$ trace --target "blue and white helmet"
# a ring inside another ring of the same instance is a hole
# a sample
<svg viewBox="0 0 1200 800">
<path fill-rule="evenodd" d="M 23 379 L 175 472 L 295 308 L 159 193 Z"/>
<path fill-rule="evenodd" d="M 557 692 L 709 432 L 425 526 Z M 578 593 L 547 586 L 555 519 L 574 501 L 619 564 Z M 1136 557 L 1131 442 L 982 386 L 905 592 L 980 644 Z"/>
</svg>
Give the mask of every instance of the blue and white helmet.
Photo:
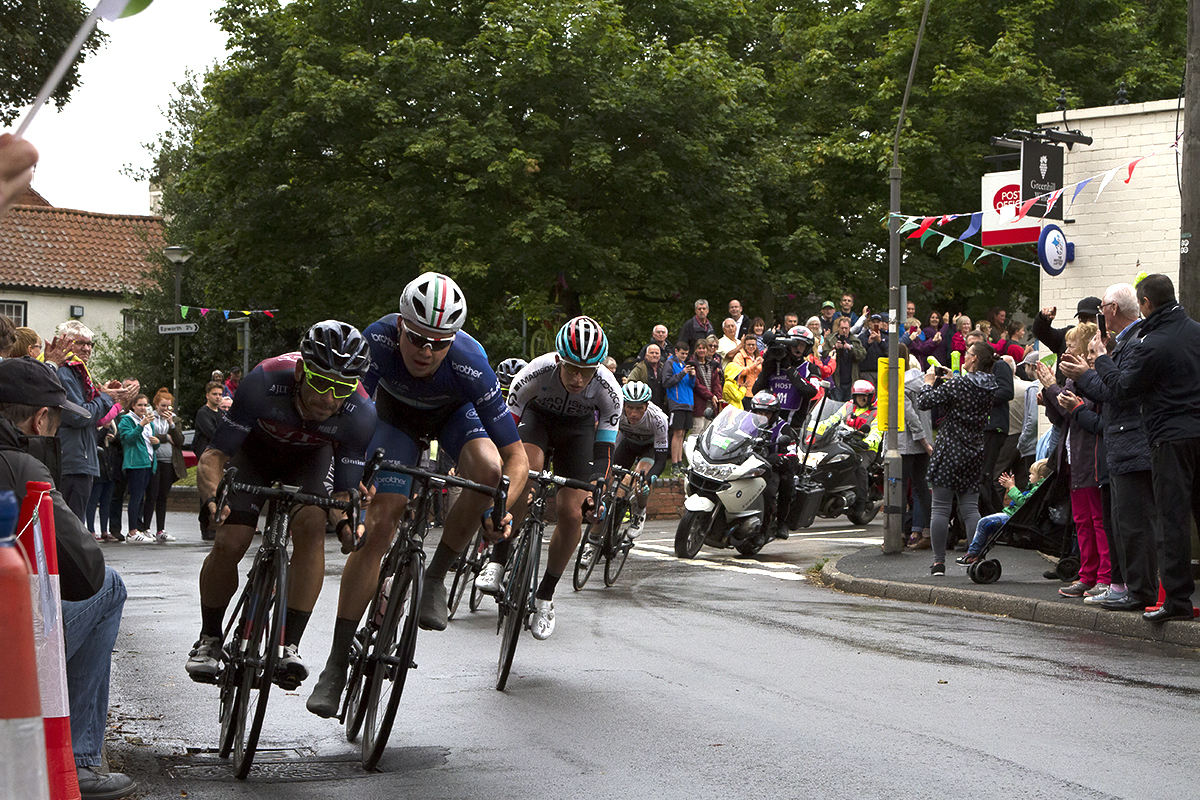
<svg viewBox="0 0 1200 800">
<path fill-rule="evenodd" d="M 622 392 L 625 402 L 629 403 L 640 404 L 649 403 L 652 397 L 652 390 L 646 383 L 639 381 L 632 381 L 622 386 Z"/>
</svg>

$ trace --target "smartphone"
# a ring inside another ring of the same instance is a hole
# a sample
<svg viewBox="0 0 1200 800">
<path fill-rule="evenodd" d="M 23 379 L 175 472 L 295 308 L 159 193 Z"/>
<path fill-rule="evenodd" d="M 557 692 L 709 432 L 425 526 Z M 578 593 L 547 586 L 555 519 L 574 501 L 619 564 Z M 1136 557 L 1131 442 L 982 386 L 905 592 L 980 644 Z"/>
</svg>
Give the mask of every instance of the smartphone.
<svg viewBox="0 0 1200 800">
<path fill-rule="evenodd" d="M 1100 336 L 1102 341 L 1107 339 L 1106 324 L 1104 315 L 1101 313 L 1097 315 L 1097 320 Z"/>
</svg>

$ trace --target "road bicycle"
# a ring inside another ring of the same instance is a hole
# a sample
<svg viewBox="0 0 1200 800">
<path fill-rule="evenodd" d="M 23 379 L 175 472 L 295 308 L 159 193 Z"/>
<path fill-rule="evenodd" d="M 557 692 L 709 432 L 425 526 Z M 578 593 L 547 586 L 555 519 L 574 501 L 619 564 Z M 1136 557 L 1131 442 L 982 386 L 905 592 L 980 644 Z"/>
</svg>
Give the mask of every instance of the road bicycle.
<svg viewBox="0 0 1200 800">
<path fill-rule="evenodd" d="M 590 524 L 581 540 L 575 563 L 573 575 L 573 587 L 577 592 L 585 586 L 600 558 L 605 558 L 604 583 L 610 588 L 620 575 L 634 542 L 628 533 L 630 524 L 625 518 L 627 513 L 632 512 L 632 498 L 649 487 L 643 474 L 612 465 L 612 474 L 603 491 L 601 501 L 606 514 L 602 521 Z M 630 482 L 623 482 L 628 475 Z"/>
<path fill-rule="evenodd" d="M 362 731 L 361 758 L 364 769 L 373 770 L 383 753 L 392 728 L 408 672 L 418 665 L 413 661 L 417 636 L 420 598 L 423 588 L 425 556 L 423 546 L 430 524 L 429 513 L 434 491 L 446 486 L 455 486 L 492 496 L 494 503 L 490 513 L 494 528 L 498 530 L 506 513 L 508 478 L 502 478 L 501 487 L 493 487 L 395 462 L 381 461 L 380 469 L 412 476 L 415 489 L 411 512 L 406 514 L 380 567 L 377 589 L 367 610 L 363 625 L 352 640 L 347 692 L 338 718 L 346 727 L 346 740 L 354 742 Z"/>
<path fill-rule="evenodd" d="M 291 525 L 295 510 L 304 505 L 347 512 L 355 532 L 361 520 L 360 496 L 357 490 L 351 490 L 349 500 L 344 501 L 304 493 L 297 487 L 278 484 L 267 487 L 236 482 L 237 468 L 228 467 L 217 490 L 217 508 L 225 508 L 230 496 L 236 493 L 251 494 L 267 500 L 266 520 L 262 530 L 262 541 L 249 570 L 245 586 L 224 630 L 222 653 L 222 668 L 218 677 L 220 700 L 220 736 L 218 752 L 223 759 L 232 754 L 236 777 L 245 780 L 252 766 L 268 702 L 270 689 L 282 653 L 285 628 Z"/>
<path fill-rule="evenodd" d="M 522 630 L 529 629 L 538 577 L 538 568 L 544 539 L 546 506 L 549 498 L 557 487 L 579 489 L 593 494 L 593 504 L 598 502 L 597 489 L 593 484 L 573 479 L 557 476 L 548 471 L 537 472 L 530 470 L 528 479 L 533 488 L 529 509 L 509 554 L 497 601 L 499 611 L 497 633 L 502 636 L 497 672 L 496 689 L 503 692 L 509 677 L 517 643 Z"/>
<path fill-rule="evenodd" d="M 468 600 L 468 607 L 471 612 L 477 611 L 484 595 L 475 585 L 475 580 L 490 558 L 491 545 L 482 535 L 482 530 L 478 530 L 467 547 L 457 558 L 452 566 L 454 577 L 448 597 L 448 618 L 453 619 L 467 590 L 467 585 L 471 586 Z"/>
</svg>

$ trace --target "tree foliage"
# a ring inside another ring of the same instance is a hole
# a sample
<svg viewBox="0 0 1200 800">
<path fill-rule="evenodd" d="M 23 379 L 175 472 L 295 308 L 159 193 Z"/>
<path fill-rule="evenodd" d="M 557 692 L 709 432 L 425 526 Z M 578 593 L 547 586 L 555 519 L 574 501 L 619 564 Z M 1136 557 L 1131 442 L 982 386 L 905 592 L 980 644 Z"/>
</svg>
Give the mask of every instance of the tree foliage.
<svg viewBox="0 0 1200 800">
<path fill-rule="evenodd" d="M 848 288 L 876 306 L 886 299 L 887 176 L 898 111 L 921 11 L 921 2 L 800 0 L 785 5 L 755 0 L 384 2 L 380 0 L 230 0 L 218 16 L 233 44 L 229 61 L 181 88 L 169 131 L 154 148 L 173 241 L 191 246 L 190 302 L 228 308 L 281 308 L 276 328 L 292 337 L 314 320 L 333 316 L 363 325 L 394 309 L 402 285 L 423 270 L 445 271 L 463 284 L 472 310 L 470 326 L 497 359 L 520 352 L 522 326 L 552 328 L 570 314 L 589 312 L 604 323 L 618 355 L 640 345 L 656 321 L 676 330 L 699 296 L 717 307 L 738 295 L 752 315 L 815 310 L 821 299 Z M 990 137 L 1032 124 L 1063 90 L 1073 106 L 1111 103 L 1122 80 L 1135 101 L 1174 96 L 1183 71 L 1183 0 L 1046 0 L 1009 6 L 938 0 L 931 14 L 901 144 L 905 212 L 974 211 Z M 977 313 L 996 302 L 1031 305 L 1037 274 L 1018 264 L 1004 274 L 994 258 L 973 265 L 906 246 L 903 275 L 921 304 Z"/>
<path fill-rule="evenodd" d="M 15 121 L 20 111 L 35 100 L 41 87 L 88 14 L 88 9 L 78 0 L 0 0 L 0 125 L 9 126 Z M 79 65 L 103 45 L 105 34 L 94 30 L 85 43 L 80 56 L 71 67 L 51 98 L 60 109 L 65 104 L 71 93 L 79 84 Z"/>
</svg>

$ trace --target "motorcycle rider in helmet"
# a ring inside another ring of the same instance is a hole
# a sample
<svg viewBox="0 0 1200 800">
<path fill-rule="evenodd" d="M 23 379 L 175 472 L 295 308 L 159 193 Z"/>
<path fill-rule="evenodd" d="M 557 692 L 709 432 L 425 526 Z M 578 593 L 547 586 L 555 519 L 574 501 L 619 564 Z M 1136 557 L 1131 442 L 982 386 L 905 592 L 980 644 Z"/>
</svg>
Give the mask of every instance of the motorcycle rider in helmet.
<svg viewBox="0 0 1200 800">
<path fill-rule="evenodd" d="M 878 429 L 875 386 L 868 380 L 859 379 L 852 385 L 851 400 L 847 402 L 832 415 L 816 427 L 816 436 L 824 435 L 831 427 L 841 424 L 862 433 L 867 449 L 859 453 L 860 458 L 856 473 L 856 501 L 849 513 L 862 515 L 866 509 L 868 494 L 868 468 L 873 459 L 882 438 L 882 432 Z"/>
<path fill-rule="evenodd" d="M 777 430 L 785 425 L 802 426 L 818 390 L 812 381 L 820 375 L 808 359 L 815 342 L 812 332 L 804 326 L 793 326 L 784 336 L 775 336 L 770 332 L 764 335 L 765 352 L 761 371 L 753 387 L 756 399 L 760 392 L 767 391 L 777 398 L 779 406 Z M 768 460 L 774 469 L 767 491 L 767 501 L 776 500 L 772 533 L 778 538 L 788 538 L 788 513 L 794 493 L 796 465 L 795 460 L 773 452 Z"/>
</svg>

